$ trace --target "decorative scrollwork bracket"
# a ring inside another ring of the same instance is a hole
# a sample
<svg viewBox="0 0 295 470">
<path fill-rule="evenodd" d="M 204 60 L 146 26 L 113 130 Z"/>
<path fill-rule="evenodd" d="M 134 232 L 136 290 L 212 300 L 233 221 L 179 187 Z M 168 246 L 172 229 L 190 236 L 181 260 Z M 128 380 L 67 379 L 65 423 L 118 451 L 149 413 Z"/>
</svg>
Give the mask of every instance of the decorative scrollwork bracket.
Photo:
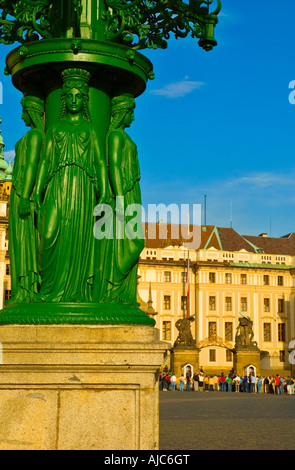
<svg viewBox="0 0 295 470">
<path fill-rule="evenodd" d="M 214 30 L 218 21 L 217 17 L 221 9 L 221 0 L 189 0 L 189 3 L 179 0 L 97 0 L 96 8 L 101 9 L 102 13 L 99 18 L 94 15 L 91 21 L 97 24 L 92 25 L 94 31 L 100 21 L 99 29 L 104 31 L 105 40 L 125 45 L 135 50 L 149 48 L 167 48 L 168 40 L 172 34 L 176 39 L 185 37 L 190 34 L 194 38 L 199 39 L 199 45 L 207 51 L 211 50 L 217 43 L 214 36 Z M 0 42 L 11 44 L 17 41 L 21 43 L 60 36 L 65 37 L 65 31 L 69 31 L 68 25 L 58 26 L 63 21 L 58 13 L 63 7 L 61 2 L 56 0 L 0 0 Z M 73 38 L 82 38 L 80 25 L 83 9 L 90 8 L 90 0 L 68 0 L 68 5 L 71 9 L 73 16 Z M 216 10 L 209 12 L 213 2 L 217 3 Z"/>
</svg>

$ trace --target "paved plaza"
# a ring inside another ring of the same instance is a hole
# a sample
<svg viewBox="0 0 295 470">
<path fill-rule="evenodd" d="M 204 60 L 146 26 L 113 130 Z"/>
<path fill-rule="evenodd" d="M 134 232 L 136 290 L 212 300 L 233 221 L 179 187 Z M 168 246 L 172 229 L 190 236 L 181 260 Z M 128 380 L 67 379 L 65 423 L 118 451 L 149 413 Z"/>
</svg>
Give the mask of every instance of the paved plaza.
<svg viewBox="0 0 295 470">
<path fill-rule="evenodd" d="M 160 450 L 295 450 L 295 395 L 273 395 L 226 392 L 170 392 L 160 392 Z"/>
</svg>

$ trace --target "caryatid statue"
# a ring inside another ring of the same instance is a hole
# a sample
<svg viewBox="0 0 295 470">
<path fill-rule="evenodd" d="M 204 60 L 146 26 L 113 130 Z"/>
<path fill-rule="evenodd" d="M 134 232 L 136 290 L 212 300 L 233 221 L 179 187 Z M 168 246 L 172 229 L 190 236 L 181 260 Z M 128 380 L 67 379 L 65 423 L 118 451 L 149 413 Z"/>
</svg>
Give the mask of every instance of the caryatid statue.
<svg viewBox="0 0 295 470">
<path fill-rule="evenodd" d="M 63 84 L 61 95 L 59 120 L 47 130 L 44 152 L 39 166 L 35 194 L 37 209 L 40 213 L 40 268 L 42 281 L 39 294 L 39 300 L 49 302 L 92 302 L 95 262 L 95 239 L 93 235 L 93 212 L 96 205 L 106 202 L 106 196 L 108 177 L 104 143 L 99 140 L 89 112 L 89 87 L 90 73 L 82 69 L 74 68 L 65 70 L 62 74 Z"/>
<path fill-rule="evenodd" d="M 6 73 L 11 74 L 13 85 L 24 93 L 26 83 L 31 82 L 30 107 L 24 102 L 25 119 L 31 130 L 17 146 L 12 201 L 15 209 L 10 221 L 10 253 L 12 260 L 12 302 L 0 312 L 0 323 L 47 323 L 137 324 L 154 325 L 155 321 L 141 311 L 136 300 L 137 270 L 139 256 L 144 244 L 143 233 L 132 229 L 130 207 L 139 207 L 141 203 L 139 182 L 140 176 L 137 148 L 126 132 L 134 118 L 135 98 L 145 91 L 147 80 L 154 78 L 152 63 L 137 50 L 148 48 L 165 48 L 170 34 L 180 39 L 190 34 L 204 50 L 209 51 L 217 44 L 213 33 L 221 7 L 220 0 L 194 0 L 187 2 L 175 0 L 42 0 L 0 0 L 0 42 L 12 45 L 16 40 L 22 44 L 9 53 L 6 60 Z M 103 220 L 113 222 L 113 238 L 95 238 L 95 225 Z M 16 237 L 21 227 L 22 242 Z M 32 108 L 39 119 L 32 118 Z M 214 2 L 217 8 L 210 11 Z"/>
<path fill-rule="evenodd" d="M 43 152 L 45 143 L 44 120 L 44 101 L 36 96 L 26 95 L 21 102 L 23 109 L 22 117 L 25 123 L 30 129 L 15 146 L 16 154 L 15 158 L 10 199 L 9 224 L 9 247 L 11 271 L 11 283 L 12 297 L 9 303 L 31 302 L 35 300 L 40 287 L 41 281 L 37 257 L 39 245 L 39 238 L 35 221 L 35 208 L 34 203 L 37 172 L 41 156 Z"/>
</svg>

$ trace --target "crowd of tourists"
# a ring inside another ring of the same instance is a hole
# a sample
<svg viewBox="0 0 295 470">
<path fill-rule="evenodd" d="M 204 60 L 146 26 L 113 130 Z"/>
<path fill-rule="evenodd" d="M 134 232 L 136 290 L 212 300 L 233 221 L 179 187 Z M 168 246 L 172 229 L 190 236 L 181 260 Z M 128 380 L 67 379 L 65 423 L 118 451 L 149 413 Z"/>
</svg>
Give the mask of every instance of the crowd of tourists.
<svg viewBox="0 0 295 470">
<path fill-rule="evenodd" d="M 291 395 L 295 394 L 295 382 L 291 376 L 284 377 L 277 374 L 274 376 L 256 376 L 253 371 L 247 376 L 239 376 L 233 368 L 227 375 L 222 370 L 220 375 L 211 375 L 205 374 L 202 367 L 199 372 L 192 375 L 190 367 L 182 376 L 178 377 L 166 366 L 160 374 L 159 381 L 159 389 L 162 391 L 173 391 L 177 390 L 181 391 L 210 392 L 214 391 L 227 392 L 234 392 L 276 394 L 287 394 Z"/>
</svg>

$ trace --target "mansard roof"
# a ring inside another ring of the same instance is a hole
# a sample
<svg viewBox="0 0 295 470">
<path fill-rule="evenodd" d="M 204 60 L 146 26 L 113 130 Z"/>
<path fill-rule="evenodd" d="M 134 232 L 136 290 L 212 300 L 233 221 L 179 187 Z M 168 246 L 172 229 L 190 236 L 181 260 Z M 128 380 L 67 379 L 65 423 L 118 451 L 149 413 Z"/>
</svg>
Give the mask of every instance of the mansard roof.
<svg viewBox="0 0 295 470">
<path fill-rule="evenodd" d="M 215 249 L 219 251 L 226 251 L 233 252 L 242 251 L 252 253 L 261 253 L 277 255 L 295 255 L 295 233 L 291 233 L 287 235 L 277 238 L 268 237 L 264 235 L 257 236 L 241 235 L 234 229 L 230 228 L 202 225 L 200 228 L 200 249 Z M 149 249 L 166 248 L 172 246 L 176 248 L 182 246 L 187 241 L 191 242 L 191 239 L 187 240 L 188 227 L 175 224 L 155 223 L 143 223 L 146 240 L 145 248 Z M 193 234 L 193 227 L 191 224 L 188 231 Z"/>
<path fill-rule="evenodd" d="M 280 255 L 286 255 L 295 256 L 295 233 L 292 233 L 287 236 L 285 236 L 278 238 L 269 237 L 261 236 L 249 236 L 245 235 L 242 237 L 249 242 L 260 248 L 260 252 L 263 252 L 267 254 Z"/>
</svg>

